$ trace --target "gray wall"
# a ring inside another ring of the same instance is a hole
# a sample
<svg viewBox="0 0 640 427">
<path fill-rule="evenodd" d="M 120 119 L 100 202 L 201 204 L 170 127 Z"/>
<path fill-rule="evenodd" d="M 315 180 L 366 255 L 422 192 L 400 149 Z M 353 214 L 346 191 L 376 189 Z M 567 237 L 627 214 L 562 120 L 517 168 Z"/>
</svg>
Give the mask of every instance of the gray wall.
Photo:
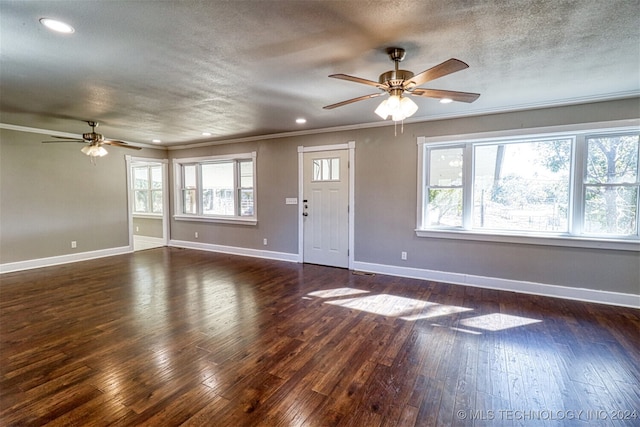
<svg viewBox="0 0 640 427">
<path fill-rule="evenodd" d="M 159 238 L 163 238 L 163 223 L 162 218 L 151 218 L 139 217 L 133 216 L 133 235 Z"/>
<path fill-rule="evenodd" d="M 640 114 L 639 98 L 616 101 L 410 124 L 405 124 L 404 133 L 394 136 L 393 126 L 380 127 L 169 151 L 169 159 L 257 151 L 257 202 L 258 224 L 254 226 L 171 220 L 171 239 L 297 254 L 297 206 L 285 204 L 285 197 L 297 197 L 297 146 L 332 145 L 355 140 L 355 261 L 552 284 L 564 286 L 640 294 L 640 259 L 637 252 L 632 252 L 501 243 L 489 243 L 416 237 L 417 137 L 448 135 L 638 118 Z M 125 171 L 124 150 L 114 149 L 93 167 L 75 144 L 44 146 L 40 135 L 1 130 L 0 138 L 0 262 L 4 263 L 128 245 Z M 155 150 L 144 150 L 134 155 L 142 157 L 167 158 L 167 153 Z M 400 261 L 400 251 L 408 252 L 408 261 Z M 70 240 L 78 240 L 77 250 L 70 250 Z M 263 238 L 268 238 L 269 246 L 262 246 Z M 170 163 L 170 183 L 173 171 Z"/>
<path fill-rule="evenodd" d="M 284 197 L 297 197 L 297 146 L 329 145 L 355 140 L 355 261 L 517 280 L 626 293 L 640 294 L 640 260 L 638 252 L 634 252 L 428 238 L 416 237 L 417 149 L 417 136 L 439 136 L 640 118 L 640 106 L 637 98 L 617 101 L 409 124 L 405 124 L 404 133 L 394 136 L 393 126 L 276 139 L 175 151 L 170 151 L 170 158 L 188 157 L 257 151 L 258 226 L 253 226 L 176 221 L 171 222 L 172 239 L 293 253 L 297 253 L 297 206 L 285 205 Z M 400 261 L 400 251 L 408 251 L 408 261 Z M 267 237 L 269 246 L 263 246 L 262 239 Z M 197 230 L 199 239 L 193 238 Z"/>
<path fill-rule="evenodd" d="M 66 143 L 42 144 L 41 140 L 52 139 L 45 135 L 0 129 L 0 264 L 127 246 L 129 246 L 125 154 L 142 155 L 146 157 L 166 157 L 165 150 L 146 150 L 136 151 L 113 147 L 109 149 L 109 155 L 97 160 L 97 165 L 92 165 L 87 156 L 80 152 L 81 144 Z M 77 241 L 77 248 L 71 249 L 71 241 Z"/>
</svg>

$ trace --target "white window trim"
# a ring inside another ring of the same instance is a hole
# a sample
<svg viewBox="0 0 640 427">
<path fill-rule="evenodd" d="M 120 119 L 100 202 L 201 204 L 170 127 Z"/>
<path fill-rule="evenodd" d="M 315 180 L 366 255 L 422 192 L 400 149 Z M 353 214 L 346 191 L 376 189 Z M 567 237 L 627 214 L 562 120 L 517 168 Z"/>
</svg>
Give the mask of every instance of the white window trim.
<svg viewBox="0 0 640 427">
<path fill-rule="evenodd" d="M 173 159 L 174 189 L 174 211 L 176 212 L 173 216 L 174 220 L 233 224 L 248 225 L 257 225 L 257 195 L 256 162 L 257 154 L 254 150 L 254 152 L 225 155 L 208 156 Z M 254 181 L 253 185 L 254 203 L 254 211 L 253 216 L 249 217 L 233 216 L 195 215 L 180 213 L 182 210 L 182 166 L 186 164 L 204 163 L 208 162 L 245 160 L 252 159 Z"/>
<path fill-rule="evenodd" d="M 581 181 L 574 177 L 583 176 L 584 165 L 576 161 L 577 158 L 584 158 L 583 152 L 573 153 L 571 181 L 573 199 L 570 205 L 569 228 L 574 234 L 548 234 L 537 232 L 483 231 L 471 230 L 471 212 L 467 208 L 463 213 L 463 228 L 423 228 L 424 214 L 424 205 L 423 200 L 426 183 L 425 170 L 425 147 L 446 146 L 474 143 L 494 143 L 503 140 L 511 140 L 524 137 L 534 139 L 565 137 L 575 137 L 577 142 L 573 145 L 575 150 L 585 150 L 583 142 L 586 135 L 632 132 L 638 132 L 640 127 L 640 119 L 631 119 L 612 122 L 557 126 L 531 129 L 521 129 L 493 132 L 432 137 L 418 137 L 417 198 L 416 227 L 415 232 L 418 237 L 452 239 L 554 246 L 619 250 L 640 252 L 640 241 L 637 236 L 608 237 L 587 236 L 580 234 L 582 230 L 577 229 L 577 224 L 573 224 L 574 212 L 581 216 L 583 207 L 582 203 L 584 187 Z M 463 187 L 468 188 L 466 181 L 473 176 L 473 162 L 465 161 Z M 467 207 L 472 195 L 472 191 L 464 191 L 464 202 Z M 469 160 L 469 153 L 465 150 L 464 157 Z"/>
<path fill-rule="evenodd" d="M 133 169 L 140 168 L 146 168 L 147 170 L 149 181 L 149 186 L 153 185 L 152 184 L 151 180 L 151 167 L 156 167 L 160 168 L 161 174 L 164 173 L 162 164 L 157 163 L 145 162 L 137 162 L 136 164 L 129 166 Z M 133 217 L 142 218 L 163 218 L 163 212 L 153 212 L 149 211 L 143 212 L 135 211 L 135 201 L 133 207 Z M 154 189 L 150 187 L 145 189 L 132 188 L 133 195 L 135 199 L 136 192 L 140 191 L 144 191 L 149 193 L 149 201 L 150 205 L 148 206 L 150 209 L 153 202 L 152 195 L 153 191 L 160 191 L 164 199 L 164 189 Z M 136 180 L 134 174 L 132 174 L 132 180 Z M 164 209 L 164 202 L 163 200 L 162 208 Z M 132 184 L 135 185 L 135 182 Z"/>
<path fill-rule="evenodd" d="M 135 163 L 136 165 L 151 164 L 160 164 L 162 167 L 162 205 L 163 213 L 159 216 L 162 220 L 162 226 L 163 234 L 162 241 L 165 246 L 169 241 L 169 209 L 170 203 L 169 194 L 169 176 L 168 159 L 161 159 L 134 157 L 130 155 L 125 155 L 125 159 L 127 171 L 127 192 L 128 212 L 129 234 L 129 247 L 133 251 L 133 221 L 134 217 L 133 212 L 133 198 L 134 196 L 132 186 L 133 179 L 132 174 L 132 167 Z"/>
</svg>

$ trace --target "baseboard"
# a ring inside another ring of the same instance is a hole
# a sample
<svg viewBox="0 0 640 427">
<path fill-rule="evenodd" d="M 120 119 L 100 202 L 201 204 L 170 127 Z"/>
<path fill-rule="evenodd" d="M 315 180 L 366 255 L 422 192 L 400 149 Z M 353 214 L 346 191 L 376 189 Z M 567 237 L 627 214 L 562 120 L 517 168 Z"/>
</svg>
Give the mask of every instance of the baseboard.
<svg viewBox="0 0 640 427">
<path fill-rule="evenodd" d="M 0 264 L 0 273 L 6 273 L 58 265 L 94 259 L 111 256 L 124 254 L 132 252 L 132 247 L 128 246 L 93 251 L 70 254 L 44 258 L 28 260 L 9 263 Z"/>
<path fill-rule="evenodd" d="M 162 238 L 153 237 L 137 235 L 133 235 L 133 245 L 134 251 L 144 250 L 153 248 L 162 247 L 166 245 L 165 240 Z"/>
<path fill-rule="evenodd" d="M 169 240 L 169 246 L 223 253 L 251 257 L 293 262 L 298 262 L 298 254 L 286 253 L 238 247 L 196 242 L 176 240 Z"/>
<path fill-rule="evenodd" d="M 497 278 L 414 268 L 401 267 L 354 261 L 354 270 L 373 273 L 441 282 L 446 283 L 522 293 L 596 303 L 635 308 L 640 308 L 640 295 L 620 293 L 607 291 L 586 289 L 515 280 Z"/>
<path fill-rule="evenodd" d="M 574 300 L 635 308 L 640 309 L 640 295 L 562 286 L 532 282 L 514 280 L 447 272 L 354 261 L 353 269 L 359 271 L 440 282 L 452 284 L 515 292 Z M 0 274 L 82 261 L 129 253 L 134 250 L 131 246 L 122 247 L 22 261 L 0 264 Z M 298 254 L 253 249 L 196 242 L 176 240 L 169 240 L 169 246 L 260 258 L 291 262 L 298 262 Z"/>
</svg>

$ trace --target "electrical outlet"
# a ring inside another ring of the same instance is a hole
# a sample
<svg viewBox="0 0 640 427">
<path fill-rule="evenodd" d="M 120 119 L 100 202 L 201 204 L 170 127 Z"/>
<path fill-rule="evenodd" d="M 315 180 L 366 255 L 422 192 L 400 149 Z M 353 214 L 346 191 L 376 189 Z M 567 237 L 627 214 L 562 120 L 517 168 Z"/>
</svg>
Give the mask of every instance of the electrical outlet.
<svg viewBox="0 0 640 427">
<path fill-rule="evenodd" d="M 403 251 L 402 253 L 401 251 L 401 259 L 403 260 L 407 260 L 407 252 Z"/>
<path fill-rule="evenodd" d="M 139 226 L 136 226 L 136 230 L 134 231 L 139 232 Z"/>
<path fill-rule="evenodd" d="M 77 242 L 75 241 L 71 241 L 71 248 L 77 248 Z"/>
<path fill-rule="evenodd" d="M 198 232 L 195 232 L 195 237 L 197 240 L 198 236 Z"/>
<path fill-rule="evenodd" d="M 263 245 L 265 245 L 266 247 L 268 240 L 267 242 L 267 238 L 264 238 L 263 241 Z"/>
</svg>

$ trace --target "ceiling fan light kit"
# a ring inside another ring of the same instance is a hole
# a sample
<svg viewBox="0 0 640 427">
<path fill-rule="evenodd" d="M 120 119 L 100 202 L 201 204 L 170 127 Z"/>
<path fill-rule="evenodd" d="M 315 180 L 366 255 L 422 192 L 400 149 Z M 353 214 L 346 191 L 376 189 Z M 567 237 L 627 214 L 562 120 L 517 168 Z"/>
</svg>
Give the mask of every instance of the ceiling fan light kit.
<svg viewBox="0 0 640 427">
<path fill-rule="evenodd" d="M 382 101 L 382 102 L 374 112 L 384 120 L 386 120 L 390 115 L 393 121 L 401 121 L 413 115 L 418 109 L 417 104 L 407 97 L 403 97 L 400 95 L 390 95 L 388 99 Z"/>
<path fill-rule="evenodd" d="M 102 157 L 108 154 L 107 150 L 104 147 L 96 145 L 87 145 L 89 146 L 84 146 L 81 150 L 82 152 L 88 156 L 95 157 Z"/>
<path fill-rule="evenodd" d="M 417 87 L 420 85 L 455 72 L 468 68 L 467 64 L 454 58 L 448 60 L 416 75 L 411 71 L 399 69 L 399 64 L 404 58 L 406 53 L 404 49 L 395 47 L 387 48 L 387 53 L 395 65 L 394 69 L 381 74 L 378 82 L 344 74 L 333 74 L 328 77 L 350 81 L 376 87 L 383 92 L 358 97 L 323 107 L 325 109 L 332 109 L 359 101 L 384 95 L 385 93 L 389 95 L 376 109 L 375 113 L 385 121 L 389 116 L 395 122 L 402 121 L 417 112 L 418 106 L 410 99 L 404 95 L 418 96 L 439 99 L 441 103 L 447 103 L 455 101 L 470 103 L 475 101 L 481 94 L 433 89 L 422 89 Z"/>
</svg>

